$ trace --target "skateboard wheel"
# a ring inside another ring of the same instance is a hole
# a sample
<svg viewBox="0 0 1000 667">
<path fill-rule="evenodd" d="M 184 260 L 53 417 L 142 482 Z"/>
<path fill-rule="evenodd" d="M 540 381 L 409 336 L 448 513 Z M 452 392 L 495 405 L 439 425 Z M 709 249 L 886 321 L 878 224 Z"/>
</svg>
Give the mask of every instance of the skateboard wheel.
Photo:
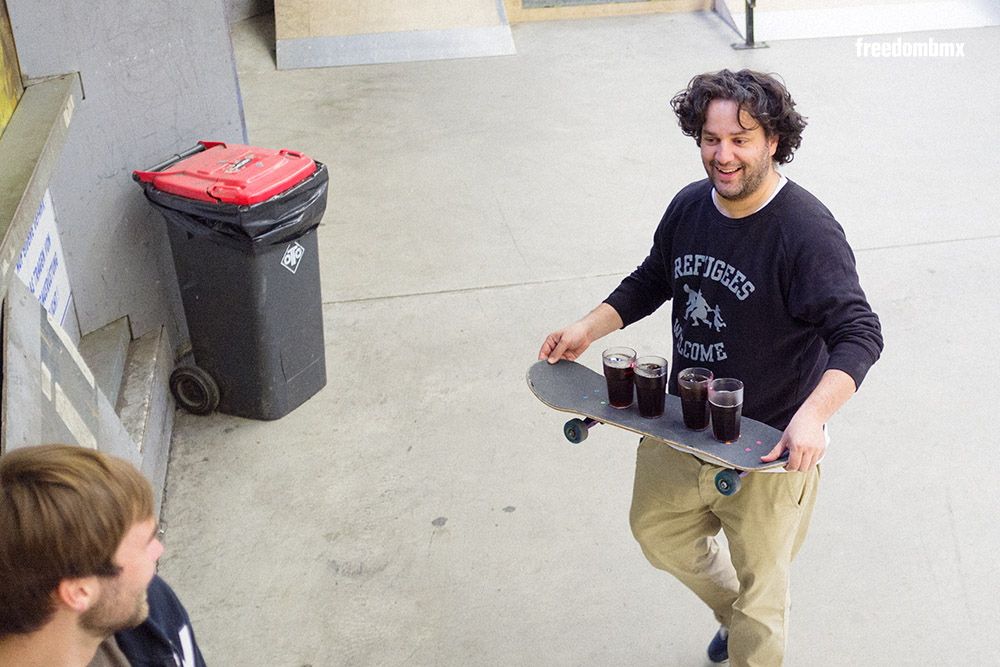
<svg viewBox="0 0 1000 667">
<path fill-rule="evenodd" d="M 174 370 L 170 377 L 169 384 L 171 392 L 179 405 L 189 412 L 199 415 L 208 415 L 218 407 L 220 399 L 220 392 L 217 384 L 210 374 L 196 366 L 181 366 Z"/>
<path fill-rule="evenodd" d="M 716 487 L 720 494 L 727 496 L 731 496 L 738 492 L 741 486 L 741 478 L 738 472 L 730 469 L 720 471 L 716 476 L 715 481 Z"/>
<path fill-rule="evenodd" d="M 586 440 L 589 434 L 589 430 L 585 422 L 577 417 L 564 424 L 564 434 L 567 439 L 574 444 L 578 444 Z"/>
</svg>

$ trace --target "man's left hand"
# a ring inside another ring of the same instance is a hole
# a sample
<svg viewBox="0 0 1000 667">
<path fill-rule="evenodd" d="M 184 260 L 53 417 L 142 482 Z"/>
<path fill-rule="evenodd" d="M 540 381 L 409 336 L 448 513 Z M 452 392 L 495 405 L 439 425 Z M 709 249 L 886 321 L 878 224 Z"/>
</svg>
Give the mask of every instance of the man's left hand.
<svg viewBox="0 0 1000 667">
<path fill-rule="evenodd" d="M 811 469 L 822 459 L 827 447 L 823 423 L 799 412 L 792 419 L 778 443 L 769 453 L 761 458 L 761 462 L 771 462 L 777 460 L 787 449 L 789 453 L 788 464 L 784 467 L 788 471 L 796 471 L 805 472 Z"/>
<path fill-rule="evenodd" d="M 826 369 L 818 385 L 796 412 L 776 446 L 765 456 L 761 457 L 761 462 L 771 462 L 777 460 L 785 451 L 789 451 L 789 460 L 785 470 L 806 472 L 814 467 L 824 455 L 827 446 L 824 424 L 849 398 L 856 390 L 856 385 L 852 377 L 845 372 L 837 369 Z"/>
</svg>

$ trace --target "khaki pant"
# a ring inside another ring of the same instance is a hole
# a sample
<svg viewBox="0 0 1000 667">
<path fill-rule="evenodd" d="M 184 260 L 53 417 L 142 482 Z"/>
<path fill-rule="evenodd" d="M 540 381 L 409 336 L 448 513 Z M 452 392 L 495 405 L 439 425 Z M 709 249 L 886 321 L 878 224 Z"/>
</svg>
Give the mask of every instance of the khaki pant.
<svg viewBox="0 0 1000 667">
<path fill-rule="evenodd" d="M 630 521 L 634 535 L 651 564 L 674 575 L 712 609 L 719 623 L 730 629 L 728 648 L 732 667 L 779 667 L 782 663 L 786 644 L 789 610 L 789 571 L 791 562 L 804 541 L 815 502 L 819 478 L 818 467 L 807 473 L 751 473 L 744 477 L 741 490 L 732 496 L 723 496 L 715 489 L 714 478 L 720 467 L 711 465 L 649 437 L 639 444 Z M 720 544 L 716 537 L 720 529 L 724 531 L 729 547 Z"/>
</svg>

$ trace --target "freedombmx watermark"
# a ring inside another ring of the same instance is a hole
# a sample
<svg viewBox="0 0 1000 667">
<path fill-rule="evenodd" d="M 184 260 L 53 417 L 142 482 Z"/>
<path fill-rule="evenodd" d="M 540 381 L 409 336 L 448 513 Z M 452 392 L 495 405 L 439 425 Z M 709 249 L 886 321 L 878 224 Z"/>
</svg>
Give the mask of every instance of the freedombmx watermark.
<svg viewBox="0 0 1000 667">
<path fill-rule="evenodd" d="M 964 43 L 948 42 L 939 42 L 931 38 L 925 41 L 904 41 L 901 36 L 894 41 L 867 41 L 862 37 L 858 37 L 856 44 L 856 51 L 857 57 L 936 58 L 965 58 Z"/>
</svg>

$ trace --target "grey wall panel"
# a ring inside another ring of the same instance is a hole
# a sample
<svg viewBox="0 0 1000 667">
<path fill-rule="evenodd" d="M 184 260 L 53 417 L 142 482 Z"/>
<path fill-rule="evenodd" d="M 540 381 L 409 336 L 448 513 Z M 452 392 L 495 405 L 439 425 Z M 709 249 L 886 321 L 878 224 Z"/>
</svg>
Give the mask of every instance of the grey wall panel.
<svg viewBox="0 0 1000 667">
<path fill-rule="evenodd" d="M 11 282 L 5 305 L 4 338 L 4 368 L 3 443 L 5 450 L 51 442 L 74 444 L 96 448 L 128 460 L 138 467 L 142 464 L 142 456 L 131 438 L 122 426 L 111 405 L 94 383 L 93 376 L 68 336 L 53 323 L 25 286 L 15 279 Z"/>
<path fill-rule="evenodd" d="M 41 345 L 39 333 L 41 310 L 35 298 L 18 279 L 14 278 L 3 305 L 4 310 L 3 337 L 3 402 L 0 423 L 2 430 L 2 452 L 40 443 L 42 428 L 40 412 L 38 408 L 41 392 Z"/>
<path fill-rule="evenodd" d="M 46 0 L 7 0 L 23 73 L 32 78 L 79 70 L 85 95 L 77 110 L 51 188 L 82 333 L 86 334 L 124 315 L 130 316 L 135 337 L 164 324 L 176 345 L 187 337 L 163 221 L 147 204 L 130 177 L 132 170 L 147 167 L 203 138 L 240 143 L 246 138 L 224 0 L 179 0 L 169 3 L 148 3 L 142 0 Z"/>
</svg>

